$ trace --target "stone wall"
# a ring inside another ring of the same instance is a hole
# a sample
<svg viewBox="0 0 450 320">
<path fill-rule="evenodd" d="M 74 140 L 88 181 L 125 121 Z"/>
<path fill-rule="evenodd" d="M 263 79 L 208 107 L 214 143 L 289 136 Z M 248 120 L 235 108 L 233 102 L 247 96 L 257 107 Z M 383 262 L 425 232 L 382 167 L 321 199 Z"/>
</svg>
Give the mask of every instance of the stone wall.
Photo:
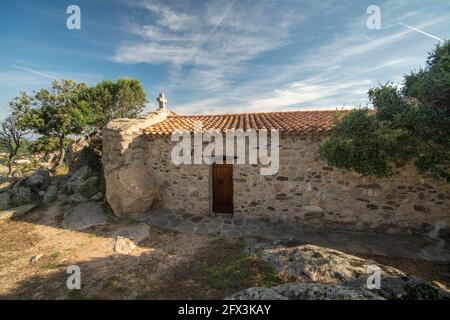
<svg viewBox="0 0 450 320">
<path fill-rule="evenodd" d="M 273 176 L 260 176 L 258 168 L 250 165 L 235 166 L 234 177 L 234 199 L 235 215 L 254 215 L 275 216 L 288 221 L 296 221 L 302 224 L 320 227 L 343 228 L 357 230 L 370 230 L 393 233 L 399 232 L 406 233 L 415 232 L 435 235 L 448 236 L 450 225 L 450 184 L 441 181 L 425 180 L 419 176 L 413 166 L 400 168 L 393 177 L 387 178 L 364 177 L 352 171 L 344 170 L 329 166 L 318 158 L 318 147 L 322 138 L 317 137 L 283 136 L 280 141 L 280 172 Z"/>
<path fill-rule="evenodd" d="M 234 215 L 239 216 L 255 216 L 296 222 L 305 225 L 329 228 L 341 228 L 357 230 L 371 230 L 383 232 L 423 233 L 448 237 L 450 224 L 450 185 L 441 181 L 425 180 L 418 175 L 413 167 L 400 168 L 394 177 L 383 179 L 368 176 L 364 177 L 354 172 L 331 167 L 318 158 L 317 151 L 321 138 L 317 136 L 305 136 L 282 135 L 280 141 L 280 171 L 274 176 L 262 176 L 258 165 L 234 165 L 233 170 L 234 196 Z M 155 206 L 208 215 L 212 210 L 212 170 L 210 165 L 184 165 L 176 166 L 171 162 L 170 153 L 175 143 L 170 141 L 170 137 L 146 136 L 137 134 L 131 138 L 119 140 L 115 135 L 117 143 L 108 143 L 104 160 L 107 185 L 107 198 L 117 215 L 139 211 L 143 212 Z M 124 198 L 132 199 L 133 205 L 129 205 Z M 119 177 L 123 171 L 127 177 Z"/>
</svg>

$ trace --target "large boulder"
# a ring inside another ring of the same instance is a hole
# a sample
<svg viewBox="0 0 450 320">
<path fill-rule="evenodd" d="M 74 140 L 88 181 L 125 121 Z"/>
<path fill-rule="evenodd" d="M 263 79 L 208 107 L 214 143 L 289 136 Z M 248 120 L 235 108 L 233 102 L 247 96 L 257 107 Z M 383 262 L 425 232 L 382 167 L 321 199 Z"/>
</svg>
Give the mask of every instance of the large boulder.
<svg viewBox="0 0 450 320">
<path fill-rule="evenodd" d="M 352 255 L 336 250 L 324 247 L 313 245 L 306 244 L 302 245 L 295 245 L 286 247 L 282 245 L 263 245 L 258 253 L 263 260 L 274 266 L 276 270 L 292 280 L 306 282 L 313 281 L 315 282 L 339 284 L 344 281 L 348 281 L 360 278 L 367 278 L 370 273 L 369 269 L 375 264 L 375 262 Z M 395 268 L 380 265 L 382 276 L 390 276 L 401 277 L 406 274 Z"/>
<path fill-rule="evenodd" d="M 38 169 L 33 172 L 30 176 L 22 180 L 24 182 L 20 184 L 22 185 L 31 188 L 34 192 L 38 192 L 42 190 L 46 190 L 50 183 L 50 171 L 46 169 Z"/>
<path fill-rule="evenodd" d="M 360 293 L 366 294 L 359 289 L 367 289 L 367 279 L 373 272 L 373 267 L 378 267 L 380 271 L 380 289 L 371 289 L 370 292 L 387 299 L 449 299 L 450 295 L 447 291 L 437 287 L 432 284 L 394 268 L 336 250 L 308 244 L 287 246 L 276 244 L 257 244 L 254 249 L 259 256 L 274 267 L 285 278 L 295 281 L 334 284 L 355 290 Z M 316 296 L 321 294 L 325 300 L 329 295 L 335 296 L 335 287 L 329 287 L 324 291 L 322 286 Z M 343 290 L 341 293 L 348 295 Z M 307 293 L 313 289 L 309 288 Z"/>
<path fill-rule="evenodd" d="M 119 216 L 123 214 L 136 213 L 141 213 L 150 210 L 154 204 L 159 191 L 156 182 L 150 174 L 145 166 L 127 166 L 125 167 L 121 167 L 106 175 L 106 199 L 116 215 Z"/>
<path fill-rule="evenodd" d="M 36 203 L 40 201 L 41 195 L 40 197 L 39 191 L 35 191 L 30 187 L 28 187 L 16 184 L 12 190 L 11 191 L 11 198 L 10 198 L 12 207 L 13 206 L 20 206 L 31 203 Z"/>
</svg>

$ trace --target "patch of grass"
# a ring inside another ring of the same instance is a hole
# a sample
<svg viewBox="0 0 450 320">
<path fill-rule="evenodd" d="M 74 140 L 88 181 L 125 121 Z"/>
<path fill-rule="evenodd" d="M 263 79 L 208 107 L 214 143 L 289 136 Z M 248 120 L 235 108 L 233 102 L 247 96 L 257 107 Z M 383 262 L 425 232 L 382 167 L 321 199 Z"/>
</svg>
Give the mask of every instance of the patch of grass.
<svg viewBox="0 0 450 320">
<path fill-rule="evenodd" d="M 257 286 L 269 287 L 279 284 L 280 280 L 275 270 L 265 264 L 255 255 L 241 255 L 232 260 L 207 267 L 203 271 L 210 279 L 210 286 L 217 289 L 225 289 L 229 287 L 248 285 L 249 281 L 252 285 Z"/>
<path fill-rule="evenodd" d="M 60 257 L 61 253 L 58 251 L 53 251 L 50 255 L 51 258 L 56 259 L 59 257 Z"/>
<path fill-rule="evenodd" d="M 58 251 L 54 251 L 48 255 L 45 256 L 38 261 L 40 269 L 55 269 L 59 267 L 60 267 L 60 262 L 59 264 L 58 259 L 61 255 L 62 254 Z"/>
<path fill-rule="evenodd" d="M 150 289 L 138 297 L 138 299 L 221 299 L 243 289 L 254 286 L 269 287 L 277 285 L 285 282 L 272 267 L 254 255 L 248 255 L 244 253 L 244 241 L 232 239 L 221 239 L 211 243 L 205 250 L 199 253 L 190 261 L 184 265 L 173 268 L 160 277 L 159 281 Z"/>
<path fill-rule="evenodd" d="M 127 289 L 125 285 L 123 285 L 119 277 L 118 276 L 114 276 L 107 279 L 103 286 L 104 289 L 109 289 L 117 293 L 122 293 L 126 291 Z"/>
</svg>

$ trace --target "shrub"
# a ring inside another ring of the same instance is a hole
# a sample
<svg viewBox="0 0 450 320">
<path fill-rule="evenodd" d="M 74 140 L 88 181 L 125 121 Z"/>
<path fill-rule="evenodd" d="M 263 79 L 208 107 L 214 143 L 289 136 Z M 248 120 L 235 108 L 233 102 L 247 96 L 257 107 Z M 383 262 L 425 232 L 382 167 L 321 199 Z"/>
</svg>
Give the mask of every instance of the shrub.
<svg viewBox="0 0 450 320">
<path fill-rule="evenodd" d="M 368 93 L 370 99 L 375 109 L 361 108 L 353 110 L 335 122 L 333 135 L 324 141 L 320 147 L 320 154 L 330 164 L 341 168 L 352 169 L 365 175 L 388 176 L 392 174 L 394 166 L 402 166 L 412 159 L 420 173 L 425 173 L 450 181 L 450 114 L 449 110 L 450 76 L 450 43 L 446 42 L 446 46 L 438 46 L 429 56 L 426 68 L 405 77 L 405 86 L 401 91 L 393 84 L 389 83 L 370 89 Z"/>
</svg>

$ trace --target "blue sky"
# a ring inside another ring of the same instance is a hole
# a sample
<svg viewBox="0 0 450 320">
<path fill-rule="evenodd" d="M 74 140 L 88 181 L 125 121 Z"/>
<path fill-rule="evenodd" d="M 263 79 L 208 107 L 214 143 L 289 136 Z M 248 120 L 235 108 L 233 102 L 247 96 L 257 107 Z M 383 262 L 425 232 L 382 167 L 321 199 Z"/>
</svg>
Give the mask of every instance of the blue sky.
<svg viewBox="0 0 450 320">
<path fill-rule="evenodd" d="M 8 114 L 8 102 L 20 91 L 30 91 L 44 87 L 48 87 L 53 79 L 69 78 L 92 85 L 104 79 L 114 79 L 125 76 L 141 79 L 149 98 L 148 110 L 156 106 L 155 98 L 159 92 L 165 92 L 169 100 L 168 107 L 181 114 L 240 112 L 330 108 L 345 106 L 366 105 L 366 90 L 380 82 L 401 81 L 402 75 L 423 65 L 428 52 L 442 39 L 448 39 L 450 28 L 450 1 L 410 1 L 402 0 L 374 1 L 303 1 L 299 0 L 269 1 L 260 0 L 156 1 L 145 0 L 117 1 L 96 0 L 82 1 L 39 1 L 7 0 L 0 4 L 0 119 Z M 81 8 L 81 30 L 67 30 L 66 25 L 66 8 L 73 3 Z M 381 8 L 381 29 L 369 29 L 365 23 L 369 16 L 366 11 L 371 3 Z"/>
</svg>

